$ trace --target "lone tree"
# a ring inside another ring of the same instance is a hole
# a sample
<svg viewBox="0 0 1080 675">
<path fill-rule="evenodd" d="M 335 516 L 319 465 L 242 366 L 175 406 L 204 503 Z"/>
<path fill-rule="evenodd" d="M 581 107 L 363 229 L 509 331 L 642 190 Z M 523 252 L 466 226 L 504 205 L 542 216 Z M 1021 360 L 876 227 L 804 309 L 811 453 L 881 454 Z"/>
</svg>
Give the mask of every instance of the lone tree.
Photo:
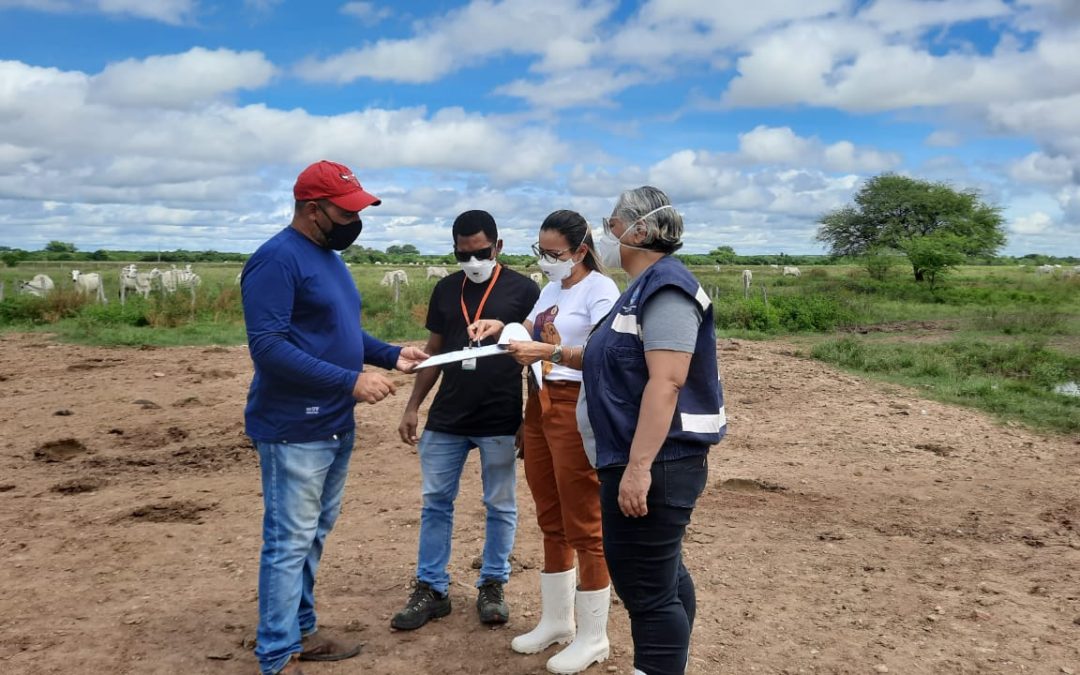
<svg viewBox="0 0 1080 675">
<path fill-rule="evenodd" d="M 45 246 L 44 251 L 52 253 L 72 253 L 76 252 L 77 248 L 75 244 L 56 240 L 52 240 Z"/>
<path fill-rule="evenodd" d="M 907 252 L 916 281 L 924 280 L 927 270 L 921 255 L 911 256 L 912 251 L 924 252 L 927 248 L 914 242 L 931 235 L 937 235 L 934 249 L 946 248 L 959 256 L 946 256 L 954 264 L 964 256 L 992 256 L 1006 241 L 1000 207 L 983 203 L 977 190 L 956 190 L 944 183 L 935 183 L 894 174 L 882 174 L 868 180 L 854 197 L 854 204 L 828 213 L 821 218 L 817 239 L 829 245 L 832 255 L 860 256 L 873 250 L 892 249 Z"/>
</svg>

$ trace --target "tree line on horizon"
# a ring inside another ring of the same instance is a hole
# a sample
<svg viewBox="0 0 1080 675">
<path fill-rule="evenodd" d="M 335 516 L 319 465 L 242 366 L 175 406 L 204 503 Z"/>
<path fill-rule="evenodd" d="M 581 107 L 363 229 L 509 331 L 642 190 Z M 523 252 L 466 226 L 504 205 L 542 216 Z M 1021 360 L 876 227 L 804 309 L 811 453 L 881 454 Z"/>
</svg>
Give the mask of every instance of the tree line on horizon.
<svg viewBox="0 0 1080 675">
<path fill-rule="evenodd" d="M 985 202 L 976 189 L 957 189 L 944 182 L 933 182 L 887 172 L 867 180 L 853 197 L 853 203 L 820 216 L 816 239 L 829 247 L 826 255 L 802 255 L 774 254 L 740 255 L 730 246 L 720 246 L 705 254 L 676 254 L 688 265 L 761 265 L 864 264 L 872 276 L 882 276 L 896 261 L 906 258 L 915 280 L 935 285 L 939 278 L 960 264 L 1009 265 L 1076 264 L 1080 257 L 1031 254 L 1020 256 L 998 256 L 998 251 L 1007 243 L 1001 207 Z M 209 263 L 244 262 L 250 254 L 204 250 L 140 251 L 99 249 L 91 252 L 79 251 L 74 243 L 52 240 L 39 251 L 28 251 L 0 245 L 0 261 L 12 268 L 23 262 L 82 261 L 164 263 Z M 396 244 L 381 250 L 353 244 L 341 254 L 347 262 L 358 264 L 401 264 L 416 263 L 454 265 L 453 254 L 422 254 L 413 244 Z M 501 257 L 510 265 L 526 266 L 535 262 L 532 255 L 504 253 Z"/>
</svg>

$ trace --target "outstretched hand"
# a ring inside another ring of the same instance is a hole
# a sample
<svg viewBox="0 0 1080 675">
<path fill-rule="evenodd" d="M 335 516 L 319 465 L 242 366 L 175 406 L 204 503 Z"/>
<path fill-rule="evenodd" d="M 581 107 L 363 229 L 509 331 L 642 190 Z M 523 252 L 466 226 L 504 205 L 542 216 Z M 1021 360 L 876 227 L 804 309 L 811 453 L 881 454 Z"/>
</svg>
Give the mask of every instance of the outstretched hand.
<svg viewBox="0 0 1080 675">
<path fill-rule="evenodd" d="M 493 335 L 499 335 L 505 326 L 505 323 L 496 319 L 481 319 L 471 324 L 467 327 L 467 331 L 470 341 L 476 342 Z"/>
<path fill-rule="evenodd" d="M 517 363 L 526 366 L 541 360 L 547 360 L 551 358 L 553 351 L 552 345 L 543 342 L 510 340 L 507 350 Z"/>
<path fill-rule="evenodd" d="M 396 369 L 405 373 L 410 373 L 414 371 L 415 367 L 425 360 L 430 356 L 420 348 L 409 346 L 402 348 L 395 366 Z"/>
</svg>

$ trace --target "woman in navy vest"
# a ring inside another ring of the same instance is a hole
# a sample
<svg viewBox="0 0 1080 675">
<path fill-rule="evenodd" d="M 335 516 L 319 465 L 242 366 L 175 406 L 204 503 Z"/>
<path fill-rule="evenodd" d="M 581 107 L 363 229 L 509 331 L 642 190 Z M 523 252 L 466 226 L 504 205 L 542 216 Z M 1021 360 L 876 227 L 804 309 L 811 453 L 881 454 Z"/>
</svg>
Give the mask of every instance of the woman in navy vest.
<svg viewBox="0 0 1080 675">
<path fill-rule="evenodd" d="M 605 268 L 622 267 L 633 280 L 608 315 L 594 330 L 584 347 L 562 347 L 562 362 L 584 372 L 577 413 L 583 444 L 599 474 L 604 550 L 613 586 L 629 612 L 633 637 L 635 673 L 646 675 L 684 674 L 696 608 L 693 582 L 682 560 L 682 540 L 695 504 L 708 479 L 707 454 L 727 430 L 717 363 L 711 300 L 688 269 L 671 254 L 682 247 L 683 221 L 663 192 L 648 185 L 622 193 L 604 224 L 604 234 L 596 245 Z M 512 342 L 510 350 L 524 364 L 552 357 L 553 345 L 536 342 Z"/>
</svg>

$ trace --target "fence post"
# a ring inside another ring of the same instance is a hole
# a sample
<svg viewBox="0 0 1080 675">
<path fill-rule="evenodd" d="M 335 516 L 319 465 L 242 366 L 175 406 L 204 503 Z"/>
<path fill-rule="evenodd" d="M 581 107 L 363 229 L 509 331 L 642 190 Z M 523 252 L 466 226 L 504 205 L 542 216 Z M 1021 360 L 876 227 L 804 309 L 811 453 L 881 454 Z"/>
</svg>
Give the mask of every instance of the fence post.
<svg viewBox="0 0 1080 675">
<path fill-rule="evenodd" d="M 762 288 L 763 299 L 765 307 L 768 308 L 768 298 L 767 291 L 764 285 L 762 285 L 761 290 Z"/>
<path fill-rule="evenodd" d="M 399 304 L 400 296 L 400 290 L 401 284 L 400 277 L 395 274 L 393 280 L 393 297 L 395 305 Z"/>
</svg>

